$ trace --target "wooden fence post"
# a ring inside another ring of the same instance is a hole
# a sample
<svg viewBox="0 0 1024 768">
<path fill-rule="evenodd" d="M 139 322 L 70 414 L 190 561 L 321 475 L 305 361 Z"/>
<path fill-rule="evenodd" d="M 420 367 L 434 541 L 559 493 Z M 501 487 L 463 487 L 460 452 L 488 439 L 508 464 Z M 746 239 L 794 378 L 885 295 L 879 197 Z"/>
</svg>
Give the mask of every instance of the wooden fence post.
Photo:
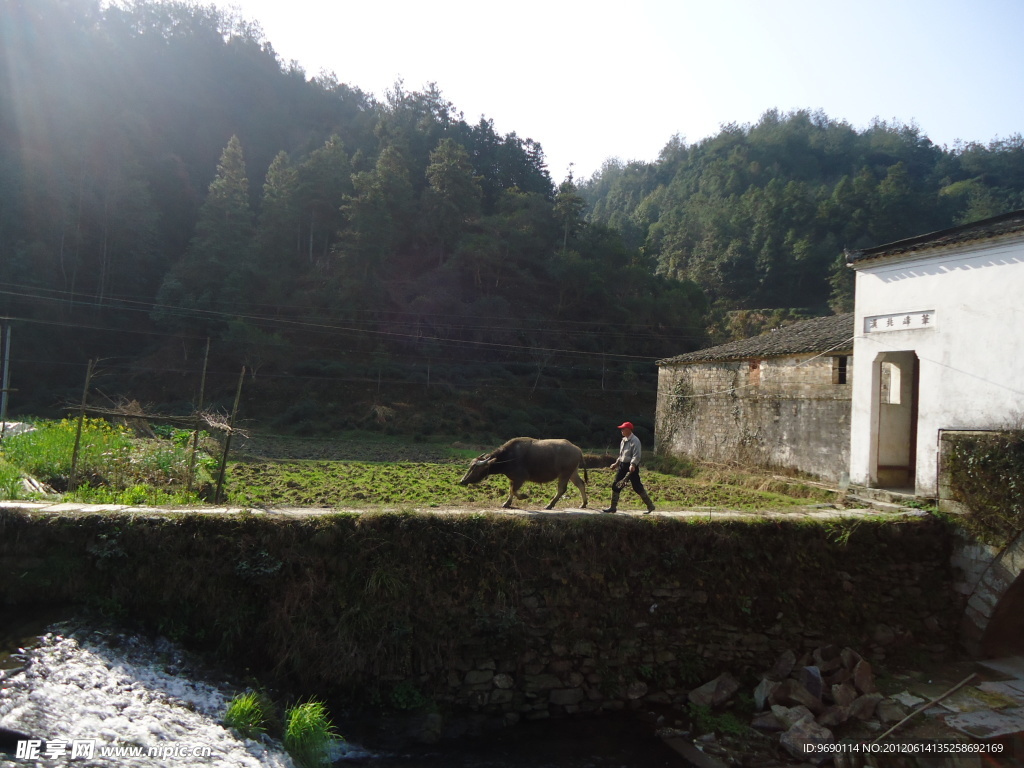
<svg viewBox="0 0 1024 768">
<path fill-rule="evenodd" d="M 77 466 L 79 455 L 81 435 L 82 431 L 88 391 L 95 361 L 90 359 L 88 363 L 86 376 L 79 413 L 68 484 L 68 491 L 74 491 L 77 486 Z"/>
<path fill-rule="evenodd" d="M 11 326 L 6 324 L 4 335 L 5 339 L 3 345 L 3 366 L 2 379 L 0 379 L 0 443 L 4 439 L 6 431 L 6 423 L 8 404 L 9 389 L 10 366 Z"/>
<path fill-rule="evenodd" d="M 203 364 L 199 396 L 189 461 L 187 477 L 186 492 L 190 493 L 193 485 L 197 452 L 202 412 L 204 401 L 205 385 L 210 345 L 210 339 L 207 337 L 206 346 L 206 350 Z"/>
<path fill-rule="evenodd" d="M 214 503 L 220 503 L 221 493 L 223 484 L 228 453 L 233 431 L 233 423 L 238 410 L 242 386 L 246 369 L 243 365 L 237 387 L 235 399 L 232 412 L 229 418 L 228 427 L 219 473 L 214 499 Z"/>
</svg>

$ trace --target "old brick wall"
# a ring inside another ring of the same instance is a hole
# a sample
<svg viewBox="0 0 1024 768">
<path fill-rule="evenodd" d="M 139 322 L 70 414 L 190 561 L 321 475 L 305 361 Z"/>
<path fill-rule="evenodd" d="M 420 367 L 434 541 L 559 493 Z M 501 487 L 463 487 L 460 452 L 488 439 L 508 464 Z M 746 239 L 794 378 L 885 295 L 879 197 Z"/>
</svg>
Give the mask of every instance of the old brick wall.
<svg viewBox="0 0 1024 768">
<path fill-rule="evenodd" d="M 763 360 L 663 365 L 659 370 L 655 449 L 659 454 L 682 455 L 706 461 L 740 462 L 746 465 L 797 470 L 836 482 L 849 470 L 851 377 L 843 384 L 837 383 L 835 358 L 806 355 Z"/>
</svg>

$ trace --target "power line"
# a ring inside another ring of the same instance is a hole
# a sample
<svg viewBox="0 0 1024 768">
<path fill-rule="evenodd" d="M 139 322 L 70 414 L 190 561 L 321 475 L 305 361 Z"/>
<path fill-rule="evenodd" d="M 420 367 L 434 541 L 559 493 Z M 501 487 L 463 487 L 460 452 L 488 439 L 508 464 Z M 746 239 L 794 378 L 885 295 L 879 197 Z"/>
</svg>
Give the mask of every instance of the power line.
<svg viewBox="0 0 1024 768">
<path fill-rule="evenodd" d="M 0 290 L 0 295 L 8 295 L 19 298 L 61 302 L 70 305 L 97 309 L 141 312 L 148 315 L 155 311 L 164 312 L 175 317 L 198 317 L 251 320 L 262 322 L 288 324 L 303 323 L 311 327 L 337 327 L 330 325 L 266 315 L 235 313 L 225 311 L 204 309 L 190 309 L 120 297 L 117 304 L 75 298 L 75 293 L 0 282 L 10 288 L 18 288 L 24 290 Z M 453 327 L 463 330 L 495 330 L 537 333 L 556 333 L 607 338 L 611 334 L 616 334 L 622 338 L 643 337 L 642 330 L 660 331 L 661 327 L 649 324 L 627 324 L 593 320 L 583 321 L 564 319 L 553 319 L 543 321 L 550 324 L 573 326 L 599 326 L 595 331 L 540 327 L 455 323 Z M 508 316 L 412 312 L 392 309 L 380 310 L 349 309 L 345 311 L 355 314 L 374 314 L 377 320 L 353 320 L 349 323 L 372 322 L 379 323 L 382 318 L 408 317 L 425 324 L 442 324 L 445 319 L 490 321 L 501 323 L 512 320 Z M 682 341 L 703 341 L 704 337 L 673 333 L 668 337 Z M 272 305 L 275 310 L 285 308 L 300 309 L 286 305 Z M 44 291 L 55 295 L 49 296 L 29 291 Z M 623 331 L 615 330 L 620 325 Z"/>
<path fill-rule="evenodd" d="M 421 332 L 407 333 L 346 325 L 277 318 L 268 318 L 256 315 L 236 315 L 214 310 L 186 310 L 165 305 L 153 305 L 152 309 L 165 311 L 176 317 L 238 320 L 260 322 L 298 330 L 319 331 L 335 334 L 354 334 L 361 337 L 368 335 L 385 338 L 412 340 L 450 346 L 470 345 L 485 348 L 570 355 L 587 355 L 592 353 L 575 349 L 529 345 L 425 335 Z M 23 322 L 37 323 L 102 331 L 127 332 L 172 338 L 199 340 L 204 337 L 180 333 L 118 328 L 31 318 L 15 318 Z M 659 355 L 631 355 L 607 352 L 602 354 L 607 358 L 642 361 L 657 360 Z M 0 290 L 0 294 L 4 294 L 47 301 L 57 301 L 53 298 Z M 76 305 L 97 308 L 112 309 L 116 307 L 89 302 L 75 301 Z M 500 328 L 508 332 L 523 333 L 531 331 L 521 328 Z M 608 333 L 591 332 L 592 337 L 607 338 Z M 639 334 L 624 335 L 619 338 L 630 338 Z M 467 330 L 466 326 L 455 326 L 460 330 Z M 138 309 L 127 308 L 132 311 L 142 311 Z"/>
<path fill-rule="evenodd" d="M 371 336 L 436 344 L 444 347 L 459 348 L 468 346 L 486 349 L 552 354 L 571 356 L 594 356 L 623 361 L 654 361 L 663 357 L 659 355 L 632 355 L 608 352 L 598 353 L 565 348 L 545 347 L 465 339 L 457 339 L 417 334 L 404 333 L 299 322 L 289 322 L 288 325 L 298 330 L 312 330 L 335 334 L 363 337 Z M 197 341 L 206 337 L 163 332 L 85 325 L 77 323 L 31 318 L 11 318 L 19 322 L 62 327 L 120 333 L 132 333 Z M 287 342 L 281 341 L 284 345 L 295 346 Z"/>
</svg>

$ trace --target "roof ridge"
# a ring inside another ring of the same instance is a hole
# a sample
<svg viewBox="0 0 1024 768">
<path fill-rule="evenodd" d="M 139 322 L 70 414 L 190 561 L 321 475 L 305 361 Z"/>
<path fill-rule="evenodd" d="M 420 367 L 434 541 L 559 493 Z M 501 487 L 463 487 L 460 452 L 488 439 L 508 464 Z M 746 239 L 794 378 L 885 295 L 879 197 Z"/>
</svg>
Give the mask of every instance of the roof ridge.
<svg viewBox="0 0 1024 768">
<path fill-rule="evenodd" d="M 742 339 L 657 361 L 658 365 L 668 364 L 771 357 L 803 353 L 820 353 L 835 349 L 852 350 L 854 331 L 854 312 L 828 316 L 810 318 L 763 332 L 757 336 Z M 848 341 L 848 347 L 841 346 Z"/>
<path fill-rule="evenodd" d="M 845 252 L 847 264 L 852 266 L 864 261 L 898 255 L 922 249 L 941 247 L 1024 232 L 1024 209 L 1019 209 L 992 217 L 957 226 L 891 242 L 865 249 L 849 250 Z"/>
</svg>

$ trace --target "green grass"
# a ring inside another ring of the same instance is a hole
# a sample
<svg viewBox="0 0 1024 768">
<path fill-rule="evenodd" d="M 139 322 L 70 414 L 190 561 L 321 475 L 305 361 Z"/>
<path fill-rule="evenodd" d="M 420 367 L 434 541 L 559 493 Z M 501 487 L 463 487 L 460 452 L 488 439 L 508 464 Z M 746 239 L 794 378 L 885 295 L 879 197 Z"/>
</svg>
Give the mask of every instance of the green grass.
<svg viewBox="0 0 1024 768">
<path fill-rule="evenodd" d="M 21 482 L 21 473 L 17 467 L 1 459 L 0 460 L 0 498 L 7 499 L 19 499 L 24 495 Z"/>
<path fill-rule="evenodd" d="M 230 463 L 227 492 L 230 503 L 245 506 L 350 507 L 411 505 L 425 507 L 453 506 L 486 509 L 498 508 L 507 496 L 510 483 L 502 476 L 494 476 L 476 485 L 464 486 L 457 484 L 466 467 L 452 463 L 410 463 L 302 461 L 267 461 Z M 803 485 L 751 475 L 701 475 L 691 478 L 647 471 L 642 478 L 656 504 L 674 508 L 718 507 L 749 511 L 781 508 L 833 499 L 832 493 Z M 610 503 L 611 469 L 589 469 L 590 509 Z M 526 497 L 515 505 L 522 508 L 543 508 L 555 493 L 555 483 L 540 485 L 529 483 L 520 492 Z M 556 508 L 578 507 L 581 501 L 579 491 L 571 484 Z M 621 496 L 620 509 L 640 509 L 644 506 L 628 487 Z"/>
<path fill-rule="evenodd" d="M 341 739 L 329 718 L 326 706 L 320 702 L 311 700 L 291 708 L 287 713 L 284 740 L 285 748 L 295 761 L 304 768 L 319 768 L 330 764 L 329 749 L 333 742 Z"/>
<path fill-rule="evenodd" d="M 78 422 L 68 419 L 59 421 L 37 422 L 35 430 L 6 438 L 3 445 L 3 459 L 39 479 L 66 476 L 70 473 Z M 128 434 L 102 420 L 85 419 L 79 448 L 78 471 L 82 474 L 104 470 L 117 465 L 120 458 L 129 448 L 130 442 Z"/>
<path fill-rule="evenodd" d="M 112 504 L 132 506 L 185 506 L 201 504 L 203 500 L 195 493 L 188 493 L 182 489 L 172 490 L 144 484 L 138 484 L 125 488 L 119 488 L 107 486 L 81 486 L 72 493 L 65 494 L 66 499 L 92 504 Z"/>
<path fill-rule="evenodd" d="M 477 450 L 473 446 L 351 439 L 297 446 L 301 451 L 312 451 L 324 459 L 255 459 L 230 462 L 226 478 L 225 497 L 231 505 L 259 507 L 285 506 L 339 508 L 431 508 L 454 507 L 486 510 L 499 508 L 508 496 L 509 482 L 502 476 L 494 476 L 477 485 L 461 486 L 457 483 Z M 37 430 L 6 438 L 0 451 L 0 498 L 26 497 L 19 478 L 25 473 L 63 493 L 65 500 L 101 504 L 169 506 L 197 505 L 211 496 L 217 461 L 206 451 L 201 451 L 192 493 L 187 491 L 191 431 L 159 428 L 160 439 L 138 439 L 128 430 L 97 419 L 84 419 L 75 490 L 67 491 L 77 424 L 76 420 L 36 421 Z M 790 479 L 774 478 L 755 473 L 704 471 L 689 463 L 651 458 L 651 466 L 644 469 L 644 482 L 658 507 L 674 509 L 723 508 L 757 512 L 834 499 L 832 493 Z M 591 510 L 609 505 L 612 472 L 603 465 L 588 470 Z M 525 509 L 543 509 L 555 493 L 555 484 L 526 484 L 515 506 Z M 556 508 L 580 507 L 579 491 L 571 484 Z M 643 505 L 628 487 L 620 499 L 621 510 L 641 509 Z M 286 454 L 297 447 L 283 444 L 269 446 Z"/>
<path fill-rule="evenodd" d="M 688 710 L 691 721 L 691 728 L 699 734 L 712 733 L 723 735 L 741 736 L 747 733 L 749 729 L 736 715 L 730 712 L 715 713 L 708 706 L 689 703 Z"/>
<path fill-rule="evenodd" d="M 268 705 L 264 697 L 252 691 L 237 696 L 230 702 L 224 717 L 224 723 L 227 727 L 236 729 L 245 739 L 256 739 L 266 731 L 269 718 L 267 710 Z"/>
<path fill-rule="evenodd" d="M 112 425 L 102 419 L 83 419 L 75 477 L 75 489 L 65 494 L 66 499 L 94 503 L 141 504 L 176 504 L 199 503 L 198 493 L 186 493 L 190 459 L 189 445 L 179 430 L 168 439 L 136 439 L 128 429 Z M 24 473 L 60 492 L 67 491 L 70 481 L 78 423 L 71 418 L 58 421 L 37 421 L 34 430 L 6 438 L 0 450 L 0 497 L 15 498 L 24 495 L 13 477 Z M 216 462 L 202 450 L 198 455 L 195 489 L 210 485 L 210 474 Z"/>
</svg>

